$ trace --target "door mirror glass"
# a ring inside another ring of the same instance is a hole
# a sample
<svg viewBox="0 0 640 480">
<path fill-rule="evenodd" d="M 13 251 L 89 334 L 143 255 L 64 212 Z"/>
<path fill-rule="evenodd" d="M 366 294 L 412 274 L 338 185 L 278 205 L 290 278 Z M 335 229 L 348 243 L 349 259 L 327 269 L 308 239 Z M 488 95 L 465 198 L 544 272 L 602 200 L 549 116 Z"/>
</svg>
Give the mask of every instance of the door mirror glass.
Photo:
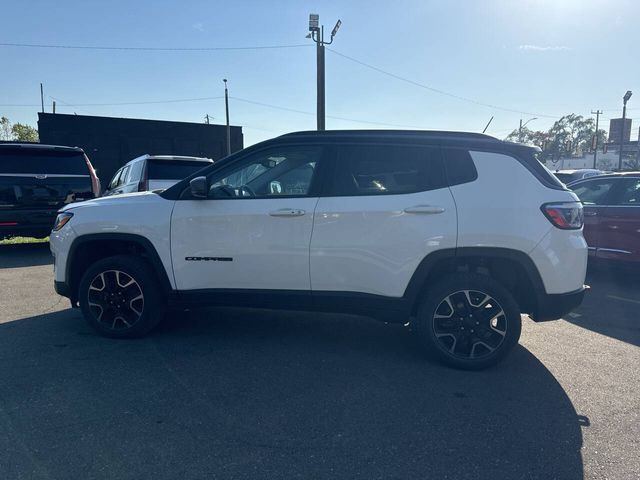
<svg viewBox="0 0 640 480">
<path fill-rule="evenodd" d="M 207 198 L 208 192 L 208 182 L 205 176 L 194 177 L 190 182 L 190 187 L 191 193 L 194 198 Z"/>
</svg>

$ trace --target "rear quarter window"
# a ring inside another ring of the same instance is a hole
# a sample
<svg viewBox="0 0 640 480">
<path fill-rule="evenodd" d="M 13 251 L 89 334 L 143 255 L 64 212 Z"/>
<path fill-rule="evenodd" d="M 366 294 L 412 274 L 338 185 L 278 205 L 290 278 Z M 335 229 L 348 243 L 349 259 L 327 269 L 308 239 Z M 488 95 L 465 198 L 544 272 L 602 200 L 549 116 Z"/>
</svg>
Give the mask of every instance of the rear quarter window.
<svg viewBox="0 0 640 480">
<path fill-rule="evenodd" d="M 450 186 L 462 184 L 474 181 L 479 177 L 474 163 L 468 150 L 459 148 L 443 148 L 444 159 L 444 163 L 447 179 Z"/>
<path fill-rule="evenodd" d="M 22 148 L 0 148 L 0 173 L 11 174 L 52 174 L 85 175 L 89 176 L 89 171 L 84 156 L 82 152 L 59 150 L 45 150 Z"/>
<path fill-rule="evenodd" d="M 202 169 L 210 165 L 211 163 L 191 161 L 184 161 L 178 160 L 174 161 L 168 160 L 149 160 L 147 166 L 147 178 L 150 180 L 181 180 Z"/>
</svg>

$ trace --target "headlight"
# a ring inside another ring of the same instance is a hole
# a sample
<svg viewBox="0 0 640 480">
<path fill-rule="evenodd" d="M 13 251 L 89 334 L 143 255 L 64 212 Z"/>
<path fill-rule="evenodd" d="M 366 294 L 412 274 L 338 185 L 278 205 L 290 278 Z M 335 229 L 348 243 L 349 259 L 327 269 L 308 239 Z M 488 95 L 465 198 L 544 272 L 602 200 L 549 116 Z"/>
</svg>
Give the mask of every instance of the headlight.
<svg viewBox="0 0 640 480">
<path fill-rule="evenodd" d="M 53 231 L 58 231 L 66 225 L 72 217 L 74 213 L 66 212 L 62 212 L 57 215 L 53 229 Z"/>
</svg>

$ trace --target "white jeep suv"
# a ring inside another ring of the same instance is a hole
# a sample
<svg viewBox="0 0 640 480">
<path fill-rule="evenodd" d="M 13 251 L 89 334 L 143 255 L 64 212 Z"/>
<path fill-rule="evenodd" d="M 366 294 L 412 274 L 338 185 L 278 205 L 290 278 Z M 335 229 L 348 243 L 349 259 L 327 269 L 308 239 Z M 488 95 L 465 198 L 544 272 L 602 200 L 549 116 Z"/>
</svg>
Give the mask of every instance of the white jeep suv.
<svg viewBox="0 0 640 480">
<path fill-rule="evenodd" d="M 50 238 L 55 260 L 55 291 L 69 298 L 98 332 L 109 337 L 141 336 L 159 323 L 167 306 L 228 305 L 354 313 L 402 324 L 410 323 L 428 348 L 447 363 L 462 368 L 479 369 L 497 362 L 519 341 L 522 312 L 538 321 L 560 318 L 582 302 L 588 249 L 582 234 L 583 218 L 582 204 L 536 159 L 537 149 L 473 133 L 400 131 L 330 131 L 292 133 L 252 146 L 214 164 L 161 193 L 144 192 L 102 198 L 68 206 L 61 210 Z"/>
</svg>

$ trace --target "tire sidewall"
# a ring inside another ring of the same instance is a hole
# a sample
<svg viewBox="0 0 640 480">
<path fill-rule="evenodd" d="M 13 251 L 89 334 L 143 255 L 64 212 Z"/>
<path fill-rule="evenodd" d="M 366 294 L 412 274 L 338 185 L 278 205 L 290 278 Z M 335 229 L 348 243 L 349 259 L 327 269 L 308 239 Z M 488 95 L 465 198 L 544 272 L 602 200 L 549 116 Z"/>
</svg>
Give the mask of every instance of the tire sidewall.
<svg viewBox="0 0 640 480">
<path fill-rule="evenodd" d="M 444 278 L 430 289 L 418 310 L 417 323 L 417 331 L 432 353 L 441 361 L 448 365 L 458 368 L 470 370 L 480 370 L 491 366 L 497 363 L 509 353 L 518 342 L 521 332 L 521 321 L 520 310 L 513 296 L 498 282 L 486 275 L 474 274 L 454 274 Z M 495 299 L 501 306 L 505 314 L 507 325 L 507 330 L 503 343 L 493 352 L 488 356 L 477 359 L 468 359 L 452 356 L 444 347 L 436 337 L 433 325 L 433 317 L 440 304 L 447 296 L 461 290 L 475 290 L 486 293 Z"/>
<path fill-rule="evenodd" d="M 112 338 L 133 338 L 143 336 L 153 329 L 162 319 L 164 311 L 164 304 L 155 275 L 149 266 L 143 259 L 130 255 L 118 255 L 97 261 L 88 268 L 80 281 L 78 295 L 80 307 L 84 317 L 89 325 L 102 335 Z M 132 277 L 139 285 L 144 296 L 144 305 L 141 317 L 132 327 L 120 330 L 112 330 L 96 319 L 88 305 L 88 292 L 90 284 L 96 276 L 108 270 L 119 270 Z"/>
</svg>

